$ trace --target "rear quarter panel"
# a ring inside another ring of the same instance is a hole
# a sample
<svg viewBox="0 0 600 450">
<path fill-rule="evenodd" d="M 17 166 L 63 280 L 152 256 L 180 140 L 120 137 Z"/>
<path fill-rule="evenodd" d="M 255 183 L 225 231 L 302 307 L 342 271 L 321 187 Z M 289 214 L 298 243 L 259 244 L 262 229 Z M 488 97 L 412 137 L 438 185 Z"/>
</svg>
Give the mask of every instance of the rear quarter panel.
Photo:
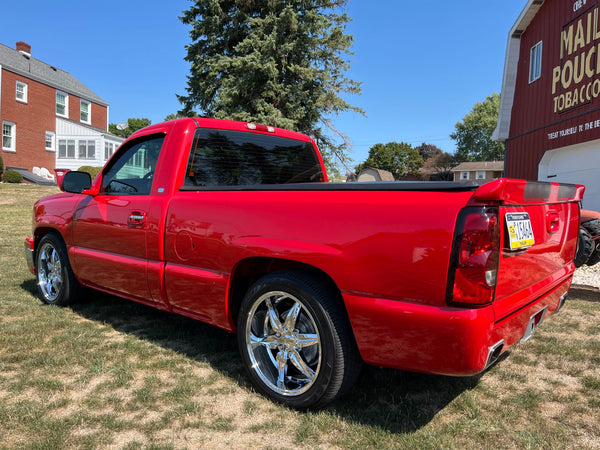
<svg viewBox="0 0 600 450">
<path fill-rule="evenodd" d="M 247 258 L 267 257 L 291 260 L 314 266 L 329 275 L 343 293 L 372 298 L 384 297 L 388 299 L 434 305 L 444 305 L 451 242 L 458 210 L 466 203 L 472 192 L 378 192 L 284 191 L 202 191 L 198 192 L 179 192 L 174 195 L 168 212 L 165 245 L 167 297 L 174 307 L 195 313 L 211 323 L 231 329 L 225 302 L 230 274 L 236 265 Z"/>
</svg>

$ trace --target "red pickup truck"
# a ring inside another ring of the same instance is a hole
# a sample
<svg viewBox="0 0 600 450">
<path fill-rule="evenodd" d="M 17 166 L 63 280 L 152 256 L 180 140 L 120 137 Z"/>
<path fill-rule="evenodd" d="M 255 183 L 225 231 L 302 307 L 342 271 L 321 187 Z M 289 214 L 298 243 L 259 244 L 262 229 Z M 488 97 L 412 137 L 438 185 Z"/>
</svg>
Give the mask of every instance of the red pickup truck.
<svg viewBox="0 0 600 450">
<path fill-rule="evenodd" d="M 563 306 L 571 283 L 578 235 L 579 206 L 584 186 L 499 179 L 486 184 L 447 182 L 329 183 L 316 144 L 306 135 L 251 123 L 189 118 L 150 126 L 131 135 L 93 181 L 83 172 L 66 173 L 61 193 L 44 198 L 35 203 L 33 233 L 25 242 L 29 267 L 36 276 L 42 301 L 63 306 L 80 296 L 82 285 L 206 322 L 237 334 L 241 358 L 255 387 L 270 398 L 297 408 L 323 406 L 353 385 L 362 363 L 428 373 L 467 376 L 486 370 L 508 347 L 528 339 L 543 319 Z"/>
</svg>

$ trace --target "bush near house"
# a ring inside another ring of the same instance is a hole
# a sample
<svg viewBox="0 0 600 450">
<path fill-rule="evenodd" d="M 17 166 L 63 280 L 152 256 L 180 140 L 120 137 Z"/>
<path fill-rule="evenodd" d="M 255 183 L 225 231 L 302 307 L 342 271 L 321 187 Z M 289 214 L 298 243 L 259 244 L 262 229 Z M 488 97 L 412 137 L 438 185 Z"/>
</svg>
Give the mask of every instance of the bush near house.
<svg viewBox="0 0 600 450">
<path fill-rule="evenodd" d="M 4 171 L 4 166 L 2 157 L 0 154 L 0 181 L 1 183 Z"/>
<path fill-rule="evenodd" d="M 7 183 L 20 183 L 23 181 L 23 177 L 19 172 L 12 170 L 8 170 L 4 173 L 3 177 L 3 181 Z"/>
<path fill-rule="evenodd" d="M 85 166 L 81 166 L 76 170 L 83 172 L 89 173 L 92 179 L 94 179 L 98 173 L 102 170 L 102 167 Z"/>
</svg>

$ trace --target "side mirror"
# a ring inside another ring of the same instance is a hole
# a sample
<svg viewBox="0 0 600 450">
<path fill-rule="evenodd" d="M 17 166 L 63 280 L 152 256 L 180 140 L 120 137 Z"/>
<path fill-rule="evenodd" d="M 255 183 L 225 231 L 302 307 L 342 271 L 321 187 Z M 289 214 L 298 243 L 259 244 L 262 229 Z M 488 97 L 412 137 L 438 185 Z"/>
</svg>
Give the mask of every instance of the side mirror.
<svg viewBox="0 0 600 450">
<path fill-rule="evenodd" d="M 91 177 L 89 173 L 76 171 L 68 171 L 64 176 L 62 182 L 62 189 L 67 192 L 74 193 L 81 193 L 85 190 L 89 190 L 91 187 Z"/>
<path fill-rule="evenodd" d="M 64 191 L 63 185 L 62 184 L 64 176 L 64 175 L 70 171 L 70 169 L 55 169 L 56 178 L 57 184 L 60 190 Z"/>
</svg>

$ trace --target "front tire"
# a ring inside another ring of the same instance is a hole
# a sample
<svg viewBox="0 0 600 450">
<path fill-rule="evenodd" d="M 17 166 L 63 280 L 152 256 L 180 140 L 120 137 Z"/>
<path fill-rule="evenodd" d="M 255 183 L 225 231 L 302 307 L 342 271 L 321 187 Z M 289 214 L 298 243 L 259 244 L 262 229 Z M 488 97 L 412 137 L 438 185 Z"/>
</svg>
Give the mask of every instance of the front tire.
<svg viewBox="0 0 600 450">
<path fill-rule="evenodd" d="M 65 306 L 71 303 L 78 293 L 79 285 L 72 271 L 68 258 L 66 248 L 61 238 L 52 232 L 42 237 L 39 243 L 36 254 L 36 268 L 38 292 L 41 300 L 45 303 L 50 305 Z"/>
<path fill-rule="evenodd" d="M 238 345 L 245 367 L 254 386 L 269 398 L 294 408 L 301 409 L 323 406 L 345 392 L 355 381 L 362 363 L 344 310 L 336 297 L 335 291 L 309 274 L 297 271 L 288 271 L 267 275 L 254 284 L 244 298 L 238 319 Z"/>
</svg>

